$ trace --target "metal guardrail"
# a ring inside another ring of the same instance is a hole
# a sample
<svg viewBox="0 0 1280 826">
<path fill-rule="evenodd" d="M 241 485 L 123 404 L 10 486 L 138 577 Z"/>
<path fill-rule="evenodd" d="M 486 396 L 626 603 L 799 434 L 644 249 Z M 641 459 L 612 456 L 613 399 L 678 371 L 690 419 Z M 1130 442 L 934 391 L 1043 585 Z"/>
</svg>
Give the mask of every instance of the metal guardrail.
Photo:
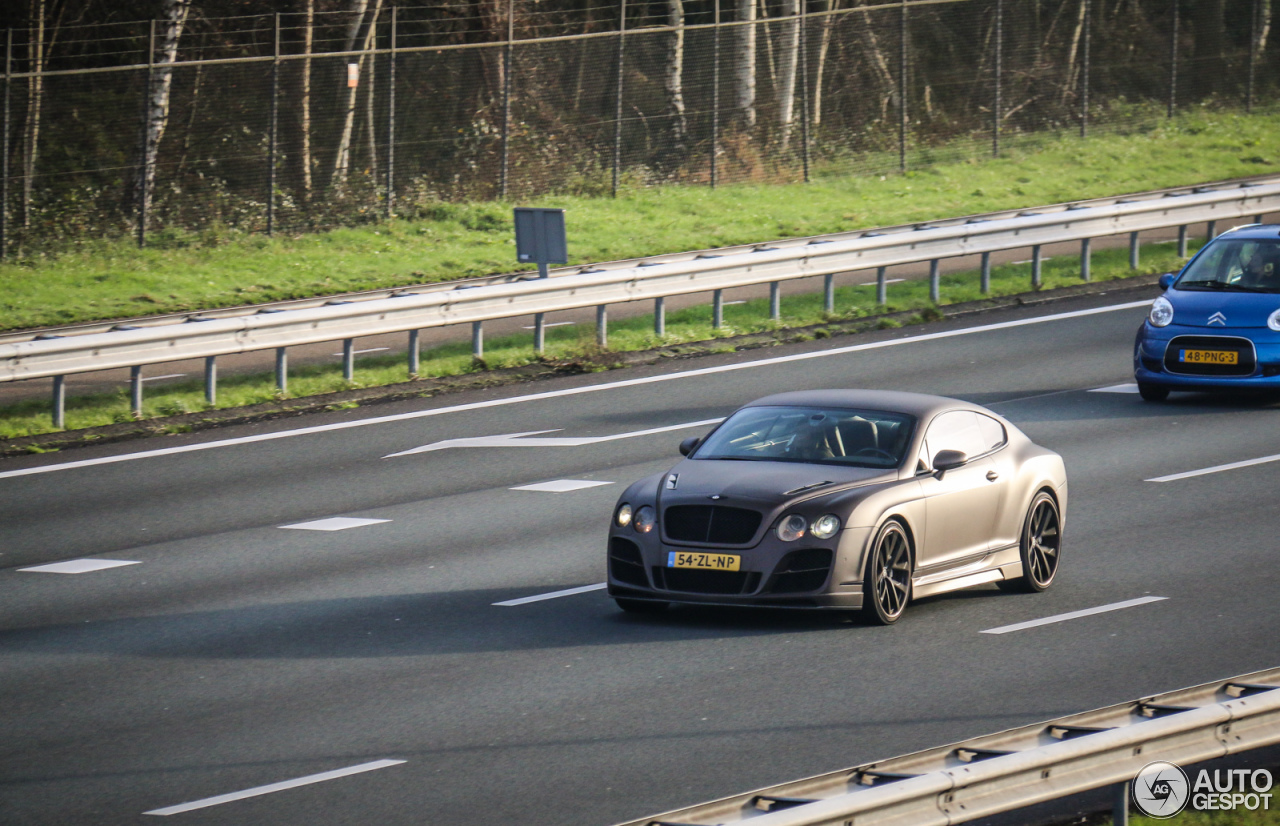
<svg viewBox="0 0 1280 826">
<path fill-rule="evenodd" d="M 585 269 L 571 275 L 424 292 L 402 291 L 391 296 L 291 310 L 274 309 L 237 317 L 193 316 L 185 323 L 133 328 L 125 324 L 106 332 L 61 336 L 44 336 L 24 341 L 0 341 L 0 381 L 54 377 L 54 421 L 61 427 L 64 375 L 127 367 L 133 368 L 134 411 L 141 408 L 140 366 L 197 358 L 206 358 L 206 389 L 211 398 L 216 356 L 276 349 L 278 380 L 283 384 L 284 355 L 288 347 L 340 340 L 346 341 L 344 365 L 350 378 L 354 337 L 409 332 L 411 372 L 416 364 L 418 329 L 473 323 L 476 343 L 483 321 L 531 315 L 536 318 L 535 345 L 540 351 L 545 313 L 597 306 L 598 340 L 604 343 L 607 305 L 640 300 L 655 300 L 655 323 L 661 330 L 664 297 L 711 291 L 719 319 L 724 289 L 770 283 L 775 316 L 782 282 L 824 275 L 829 304 L 834 273 L 877 269 L 879 295 L 883 299 L 885 267 L 977 254 L 983 255 L 986 274 L 991 252 L 1030 247 L 1033 251 L 1032 285 L 1038 286 L 1041 245 L 1079 240 L 1082 245 L 1082 277 L 1088 278 L 1089 241 L 1095 238 L 1129 233 L 1134 257 L 1138 232 L 1177 226 L 1184 246 L 1187 225 L 1238 219 L 1280 210 L 1280 183 L 1255 182 L 1224 189 L 1182 192 L 1093 206 L 1065 205 L 996 218 L 975 218 L 956 223 L 830 237 L 701 255 L 691 260 L 653 261 L 595 272 Z M 937 266 L 931 268 L 931 296 L 938 301 L 939 279 Z"/>
<path fill-rule="evenodd" d="M 1013 729 L 963 742 L 762 789 L 629 822 L 618 826 L 689 826 L 749 822 L 755 826 L 927 826 L 960 823 L 1115 784 L 1128 783 L 1150 762 L 1165 761 L 1184 766 L 1280 742 L 1280 667 Z"/>
</svg>

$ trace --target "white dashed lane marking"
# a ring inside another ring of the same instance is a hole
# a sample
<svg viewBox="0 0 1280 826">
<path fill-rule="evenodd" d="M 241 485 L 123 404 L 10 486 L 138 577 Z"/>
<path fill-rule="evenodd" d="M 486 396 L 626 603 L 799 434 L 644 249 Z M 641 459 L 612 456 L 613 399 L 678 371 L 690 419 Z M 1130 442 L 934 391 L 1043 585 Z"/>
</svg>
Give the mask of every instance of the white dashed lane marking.
<svg viewBox="0 0 1280 826">
<path fill-rule="evenodd" d="M 607 587 L 606 583 L 595 584 L 568 589 L 495 603 L 492 604 L 496 606 L 510 607 L 567 596 L 601 590 Z"/>
<path fill-rule="evenodd" d="M 1020 623 L 985 630 L 980 633 L 986 634 L 1002 634 L 1070 620 L 1102 613 L 1114 611 L 1167 599 L 1159 596 L 1149 596 L 1066 613 Z"/>
<path fill-rule="evenodd" d="M 56 563 L 17 569 L 23 572 L 57 573 L 62 574 L 77 574 L 98 571 L 141 563 L 137 561 L 98 559 L 79 559 Z"/>
<path fill-rule="evenodd" d="M 1202 469 L 1145 479 L 1149 482 L 1168 482 L 1226 471 L 1263 464 L 1280 461 L 1280 454 L 1268 456 L 1225 464 Z"/>
<path fill-rule="evenodd" d="M 343 517 L 333 517 L 324 519 L 290 525 L 278 526 L 282 529 L 290 529 L 320 531 L 336 531 L 388 522 L 392 520 Z"/>
<path fill-rule="evenodd" d="M 594 481 L 565 479 L 515 487 L 510 490 L 562 493 L 613 484 L 613 482 L 603 481 Z"/>
<path fill-rule="evenodd" d="M 168 816 L 294 788 L 406 763 L 398 759 L 385 759 L 271 784 L 145 812 L 144 815 Z"/>
<path fill-rule="evenodd" d="M 390 347 L 376 347 L 374 348 L 352 350 L 354 355 L 364 354 L 373 352 L 388 351 Z M 339 358 L 345 354 L 341 352 L 331 354 Z"/>
</svg>

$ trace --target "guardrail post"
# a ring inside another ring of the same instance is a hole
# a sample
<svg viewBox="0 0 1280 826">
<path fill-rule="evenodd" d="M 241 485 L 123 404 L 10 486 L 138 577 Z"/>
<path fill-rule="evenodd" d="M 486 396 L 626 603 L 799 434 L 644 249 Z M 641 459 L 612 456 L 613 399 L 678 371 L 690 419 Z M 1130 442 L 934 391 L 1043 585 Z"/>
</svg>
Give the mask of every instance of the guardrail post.
<svg viewBox="0 0 1280 826">
<path fill-rule="evenodd" d="M 1137 269 L 1139 265 L 1139 233 L 1135 231 L 1130 233 L 1129 244 L 1129 265 L 1130 269 Z"/>
<path fill-rule="evenodd" d="M 287 394 L 288 374 L 288 361 L 287 348 L 283 347 L 276 348 L 275 371 L 275 378 L 277 390 L 280 395 Z"/>
<path fill-rule="evenodd" d="M 597 305 L 596 314 L 596 341 L 598 346 L 602 348 L 606 347 L 608 338 L 607 327 L 607 305 Z"/>
<path fill-rule="evenodd" d="M 410 377 L 414 377 L 418 375 L 420 368 L 420 330 L 409 330 L 408 357 L 408 373 Z"/>
<path fill-rule="evenodd" d="M 780 282 L 775 281 L 770 283 L 769 311 L 771 320 L 776 321 L 780 320 Z"/>
<path fill-rule="evenodd" d="M 1216 221 L 1207 221 L 1206 230 L 1206 242 L 1211 241 L 1216 237 Z"/>
<path fill-rule="evenodd" d="M 474 359 L 483 359 L 483 322 L 477 321 L 472 323 L 472 351 Z"/>
<path fill-rule="evenodd" d="M 130 384 L 130 397 L 131 413 L 135 419 L 140 419 L 142 415 L 142 369 L 141 365 L 136 365 L 131 367 Z"/>
<path fill-rule="evenodd" d="M 1117 783 L 1113 788 L 1113 809 L 1112 814 L 1113 826 L 1129 826 L 1129 807 L 1128 807 L 1131 784 L 1127 782 Z"/>
<path fill-rule="evenodd" d="M 353 381 L 354 375 L 354 339 L 343 339 L 343 376 L 345 381 L 349 382 Z"/>
<path fill-rule="evenodd" d="M 828 314 L 833 314 L 835 310 L 834 287 L 834 274 L 828 274 L 824 276 L 824 312 Z"/>
<path fill-rule="evenodd" d="M 52 422 L 54 427 L 58 429 L 65 429 L 65 376 L 59 375 L 53 377 L 53 403 Z"/>
<path fill-rule="evenodd" d="M 1086 282 L 1091 280 L 1091 239 L 1086 238 L 1081 240 L 1081 279 Z"/>
<path fill-rule="evenodd" d="M 654 310 L 654 334 L 660 338 L 665 335 L 665 297 L 659 297 L 655 299 Z"/>
<path fill-rule="evenodd" d="M 723 290 L 718 289 L 713 292 L 713 317 L 712 321 L 713 329 L 719 330 L 723 325 L 723 310 L 724 306 L 723 295 Z"/>
<path fill-rule="evenodd" d="M 217 375 L 216 356 L 209 356 L 205 358 L 205 373 L 204 377 L 205 391 L 205 400 L 211 406 L 216 404 L 216 391 Z"/>
<path fill-rule="evenodd" d="M 981 257 L 980 274 L 980 290 L 983 295 L 988 294 L 990 290 L 991 268 L 991 256 L 990 252 L 984 252 Z"/>
<path fill-rule="evenodd" d="M 1042 285 L 1042 249 L 1040 245 L 1034 245 L 1032 248 L 1032 285 L 1033 289 L 1040 289 Z"/>
<path fill-rule="evenodd" d="M 1254 216 L 1254 223 L 1259 224 L 1263 224 L 1264 222 L 1265 216 L 1261 214 Z"/>
<path fill-rule="evenodd" d="M 534 345 L 535 353 L 540 354 L 545 353 L 545 313 L 536 313 L 534 319 Z"/>
<path fill-rule="evenodd" d="M 877 268 L 877 275 L 876 302 L 878 306 L 884 306 L 887 302 L 887 289 L 886 274 L 887 268 L 883 266 Z"/>
<path fill-rule="evenodd" d="M 1177 246 L 1177 254 L 1179 258 L 1187 258 L 1187 239 L 1188 229 L 1186 225 L 1181 225 L 1178 227 Z"/>
<path fill-rule="evenodd" d="M 939 259 L 932 259 L 930 262 L 929 279 L 929 289 L 930 301 L 935 304 L 940 303 L 940 284 Z"/>
</svg>

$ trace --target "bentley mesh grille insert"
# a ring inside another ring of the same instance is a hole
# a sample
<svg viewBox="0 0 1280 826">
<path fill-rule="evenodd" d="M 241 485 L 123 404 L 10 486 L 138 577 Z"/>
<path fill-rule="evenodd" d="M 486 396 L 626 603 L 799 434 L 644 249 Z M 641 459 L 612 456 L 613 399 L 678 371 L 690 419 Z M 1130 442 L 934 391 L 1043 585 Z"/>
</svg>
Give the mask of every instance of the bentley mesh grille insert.
<svg viewBox="0 0 1280 826">
<path fill-rule="evenodd" d="M 708 505 L 683 505 L 666 508 L 664 518 L 663 529 L 667 538 L 679 542 L 738 545 L 749 543 L 754 537 L 763 517 L 759 512 L 732 507 Z"/>
</svg>

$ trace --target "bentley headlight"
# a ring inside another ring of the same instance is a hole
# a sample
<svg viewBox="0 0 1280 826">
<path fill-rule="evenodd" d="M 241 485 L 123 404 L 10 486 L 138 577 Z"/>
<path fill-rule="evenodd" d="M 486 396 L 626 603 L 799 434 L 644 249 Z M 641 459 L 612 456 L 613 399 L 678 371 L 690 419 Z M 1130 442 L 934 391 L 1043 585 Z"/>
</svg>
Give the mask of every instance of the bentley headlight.
<svg viewBox="0 0 1280 826">
<path fill-rule="evenodd" d="M 647 506 L 643 506 L 634 513 L 633 525 L 636 531 L 642 533 L 650 533 L 656 524 L 656 513 L 653 507 Z"/>
<path fill-rule="evenodd" d="M 1270 315 L 1267 321 L 1267 325 L 1271 330 L 1280 332 L 1280 308 Z"/>
<path fill-rule="evenodd" d="M 782 519 L 776 530 L 778 538 L 785 542 L 789 542 L 797 540 L 805 535 L 807 523 L 804 517 L 798 514 L 793 514 Z"/>
<path fill-rule="evenodd" d="M 623 503 L 618 509 L 615 515 L 615 524 L 620 527 L 626 527 L 631 523 L 633 514 L 632 506 L 627 503 Z"/>
<path fill-rule="evenodd" d="M 831 538 L 839 531 L 841 524 L 839 517 L 833 514 L 828 514 L 819 518 L 810 526 L 810 530 L 814 537 L 825 540 Z"/>
<path fill-rule="evenodd" d="M 1152 305 L 1149 314 L 1149 322 L 1154 326 L 1160 328 L 1166 327 L 1172 322 L 1174 314 L 1173 304 L 1163 297 L 1157 297 Z"/>
</svg>

